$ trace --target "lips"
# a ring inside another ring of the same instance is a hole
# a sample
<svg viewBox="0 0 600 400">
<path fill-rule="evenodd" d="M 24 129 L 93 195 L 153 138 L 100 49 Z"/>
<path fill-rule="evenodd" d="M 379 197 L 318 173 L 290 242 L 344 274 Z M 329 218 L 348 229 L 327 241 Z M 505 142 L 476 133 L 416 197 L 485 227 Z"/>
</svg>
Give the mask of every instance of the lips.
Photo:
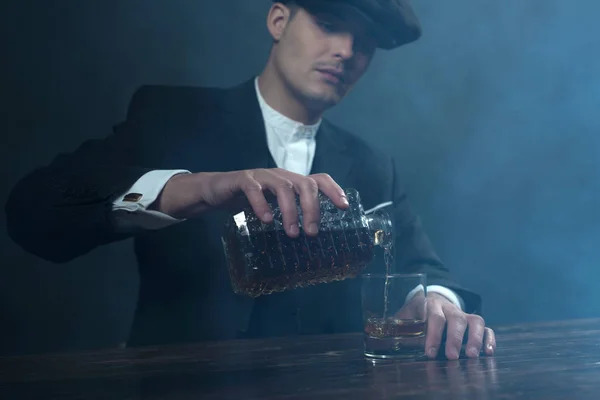
<svg viewBox="0 0 600 400">
<path fill-rule="evenodd" d="M 324 77 L 327 80 L 331 82 L 336 84 L 345 82 L 344 81 L 344 74 L 342 71 L 335 69 L 331 68 L 324 68 L 320 69 L 316 70 L 321 73 Z"/>
</svg>

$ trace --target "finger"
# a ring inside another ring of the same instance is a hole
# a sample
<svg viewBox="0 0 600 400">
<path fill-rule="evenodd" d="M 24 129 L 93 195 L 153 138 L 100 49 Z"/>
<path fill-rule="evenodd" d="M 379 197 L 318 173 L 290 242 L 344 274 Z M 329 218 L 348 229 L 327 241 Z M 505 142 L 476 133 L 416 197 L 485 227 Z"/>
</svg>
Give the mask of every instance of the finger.
<svg viewBox="0 0 600 400">
<path fill-rule="evenodd" d="M 416 319 L 422 320 L 426 320 L 428 305 L 428 301 L 427 297 L 422 293 L 424 292 L 420 292 L 410 301 L 415 309 Z"/>
<path fill-rule="evenodd" d="M 303 228 L 308 235 L 317 235 L 319 230 L 320 218 L 320 206 L 318 194 L 319 190 L 318 184 L 313 178 L 301 176 L 294 182 L 294 186 L 300 198 L 300 202 L 302 210 L 302 220 Z"/>
<path fill-rule="evenodd" d="M 344 209 L 349 206 L 347 197 L 343 189 L 332 179 L 330 175 L 326 174 L 315 174 L 309 176 L 317 182 L 319 190 L 325 195 L 332 200 L 333 203 L 336 207 Z"/>
<path fill-rule="evenodd" d="M 433 358 L 437 357 L 446 323 L 446 319 L 439 303 L 433 301 L 429 301 L 427 307 L 428 314 L 427 323 L 427 329 L 425 347 L 426 353 L 429 358 Z"/>
<path fill-rule="evenodd" d="M 423 294 L 423 292 L 419 292 L 412 297 L 409 301 L 402 306 L 396 315 L 396 317 L 400 319 L 417 320 L 425 320 L 426 310 L 427 306 L 426 302 L 426 298 Z"/>
<path fill-rule="evenodd" d="M 496 343 L 495 332 L 490 328 L 485 328 L 484 333 L 484 348 L 485 354 L 490 356 L 495 354 L 496 350 Z"/>
<path fill-rule="evenodd" d="M 296 194 L 293 183 L 281 174 L 271 170 L 263 170 L 261 172 L 259 181 L 262 185 L 267 187 L 270 191 L 276 195 L 278 204 L 282 215 L 282 221 L 287 235 L 291 237 L 297 237 L 299 234 L 298 215 L 296 199 Z"/>
<path fill-rule="evenodd" d="M 485 323 L 484 319 L 481 316 L 472 314 L 467 316 L 468 326 L 469 333 L 466 348 L 466 355 L 471 358 L 479 357 L 482 348 L 484 335 Z"/>
<path fill-rule="evenodd" d="M 236 184 L 246 197 L 255 214 L 265 223 L 271 223 L 273 220 L 273 216 L 272 211 L 263 193 L 263 187 L 254 177 L 252 171 L 240 171 Z"/>
<path fill-rule="evenodd" d="M 453 305 L 448 305 L 444 311 L 447 319 L 447 329 L 446 350 L 445 348 L 446 357 L 450 360 L 457 360 L 459 357 L 463 339 L 467 326 L 467 321 L 466 314 L 458 309 Z"/>
<path fill-rule="evenodd" d="M 418 319 L 414 317 L 415 313 L 413 308 L 411 304 L 407 303 L 402 306 L 399 311 L 395 314 L 395 318 L 402 320 L 413 320 Z"/>
</svg>

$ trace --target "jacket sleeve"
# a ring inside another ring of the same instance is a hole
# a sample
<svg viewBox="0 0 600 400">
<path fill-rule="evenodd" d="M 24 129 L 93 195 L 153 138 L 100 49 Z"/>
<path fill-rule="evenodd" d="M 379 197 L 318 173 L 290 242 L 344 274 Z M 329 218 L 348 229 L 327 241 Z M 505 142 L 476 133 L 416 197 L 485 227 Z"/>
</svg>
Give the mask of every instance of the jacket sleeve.
<svg viewBox="0 0 600 400">
<path fill-rule="evenodd" d="M 399 273 L 427 273 L 427 285 L 438 285 L 454 291 L 464 302 L 464 311 L 468 313 L 481 313 L 481 299 L 479 295 L 460 286 L 436 253 L 422 226 L 420 218 L 415 214 L 410 205 L 406 192 L 398 180 L 398 175 L 393 158 L 391 162 L 393 178 L 394 230 L 395 237 L 394 250 L 395 267 Z"/>
<path fill-rule="evenodd" d="M 49 261 L 60 263 L 69 261 L 87 253 L 99 246 L 127 238 L 132 235 L 120 233 L 115 229 L 112 212 L 112 203 L 117 196 L 129 188 L 142 176 L 152 170 L 161 156 L 164 140 L 159 114 L 152 106 L 152 91 L 143 86 L 134 95 L 130 103 L 126 120 L 115 127 L 111 135 L 102 139 L 88 140 L 72 152 L 59 154 L 47 165 L 38 168 L 27 174 L 12 188 L 5 206 L 8 235 L 26 251 Z"/>
</svg>

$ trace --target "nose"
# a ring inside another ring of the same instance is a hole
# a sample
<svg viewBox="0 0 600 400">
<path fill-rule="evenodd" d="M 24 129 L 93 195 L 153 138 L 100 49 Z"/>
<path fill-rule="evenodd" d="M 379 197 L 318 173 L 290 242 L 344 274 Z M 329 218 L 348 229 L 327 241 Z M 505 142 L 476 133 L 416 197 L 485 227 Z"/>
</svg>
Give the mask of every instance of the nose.
<svg viewBox="0 0 600 400">
<path fill-rule="evenodd" d="M 354 36 L 349 33 L 344 33 L 335 36 L 333 46 L 335 56 L 340 58 L 343 60 L 347 60 L 353 57 L 354 53 Z"/>
</svg>

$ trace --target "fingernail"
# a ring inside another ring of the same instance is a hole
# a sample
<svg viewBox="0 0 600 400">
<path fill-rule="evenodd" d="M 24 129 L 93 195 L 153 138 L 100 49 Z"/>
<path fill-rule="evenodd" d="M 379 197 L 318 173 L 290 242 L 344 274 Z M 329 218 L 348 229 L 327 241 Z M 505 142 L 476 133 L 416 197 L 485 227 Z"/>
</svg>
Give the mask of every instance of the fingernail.
<svg viewBox="0 0 600 400">
<path fill-rule="evenodd" d="M 453 360 L 458 359 L 458 353 L 454 350 L 450 350 L 447 355 L 448 359 L 449 359 Z"/>
<path fill-rule="evenodd" d="M 487 347 L 488 350 L 493 351 L 493 348 L 492 344 L 488 344 Z"/>
<path fill-rule="evenodd" d="M 313 222 L 312 224 L 311 222 L 308 228 L 308 232 L 312 234 L 317 234 L 319 229 L 318 226 L 318 224 Z"/>
<path fill-rule="evenodd" d="M 297 224 L 291 224 L 290 227 L 290 233 L 294 235 L 300 234 L 299 233 L 299 228 Z"/>
<path fill-rule="evenodd" d="M 478 357 L 479 355 L 479 353 L 475 347 L 470 347 L 468 350 L 468 355 L 471 357 Z"/>
<path fill-rule="evenodd" d="M 349 203 L 346 196 L 342 196 L 341 199 L 342 203 L 346 205 L 347 207 L 349 204 Z"/>
<path fill-rule="evenodd" d="M 267 212 L 263 215 L 263 219 L 268 221 L 272 219 L 273 219 L 273 214 L 271 212 Z"/>
<path fill-rule="evenodd" d="M 434 347 L 430 347 L 427 352 L 428 356 L 433 358 L 434 357 L 436 356 L 436 348 Z"/>
</svg>

